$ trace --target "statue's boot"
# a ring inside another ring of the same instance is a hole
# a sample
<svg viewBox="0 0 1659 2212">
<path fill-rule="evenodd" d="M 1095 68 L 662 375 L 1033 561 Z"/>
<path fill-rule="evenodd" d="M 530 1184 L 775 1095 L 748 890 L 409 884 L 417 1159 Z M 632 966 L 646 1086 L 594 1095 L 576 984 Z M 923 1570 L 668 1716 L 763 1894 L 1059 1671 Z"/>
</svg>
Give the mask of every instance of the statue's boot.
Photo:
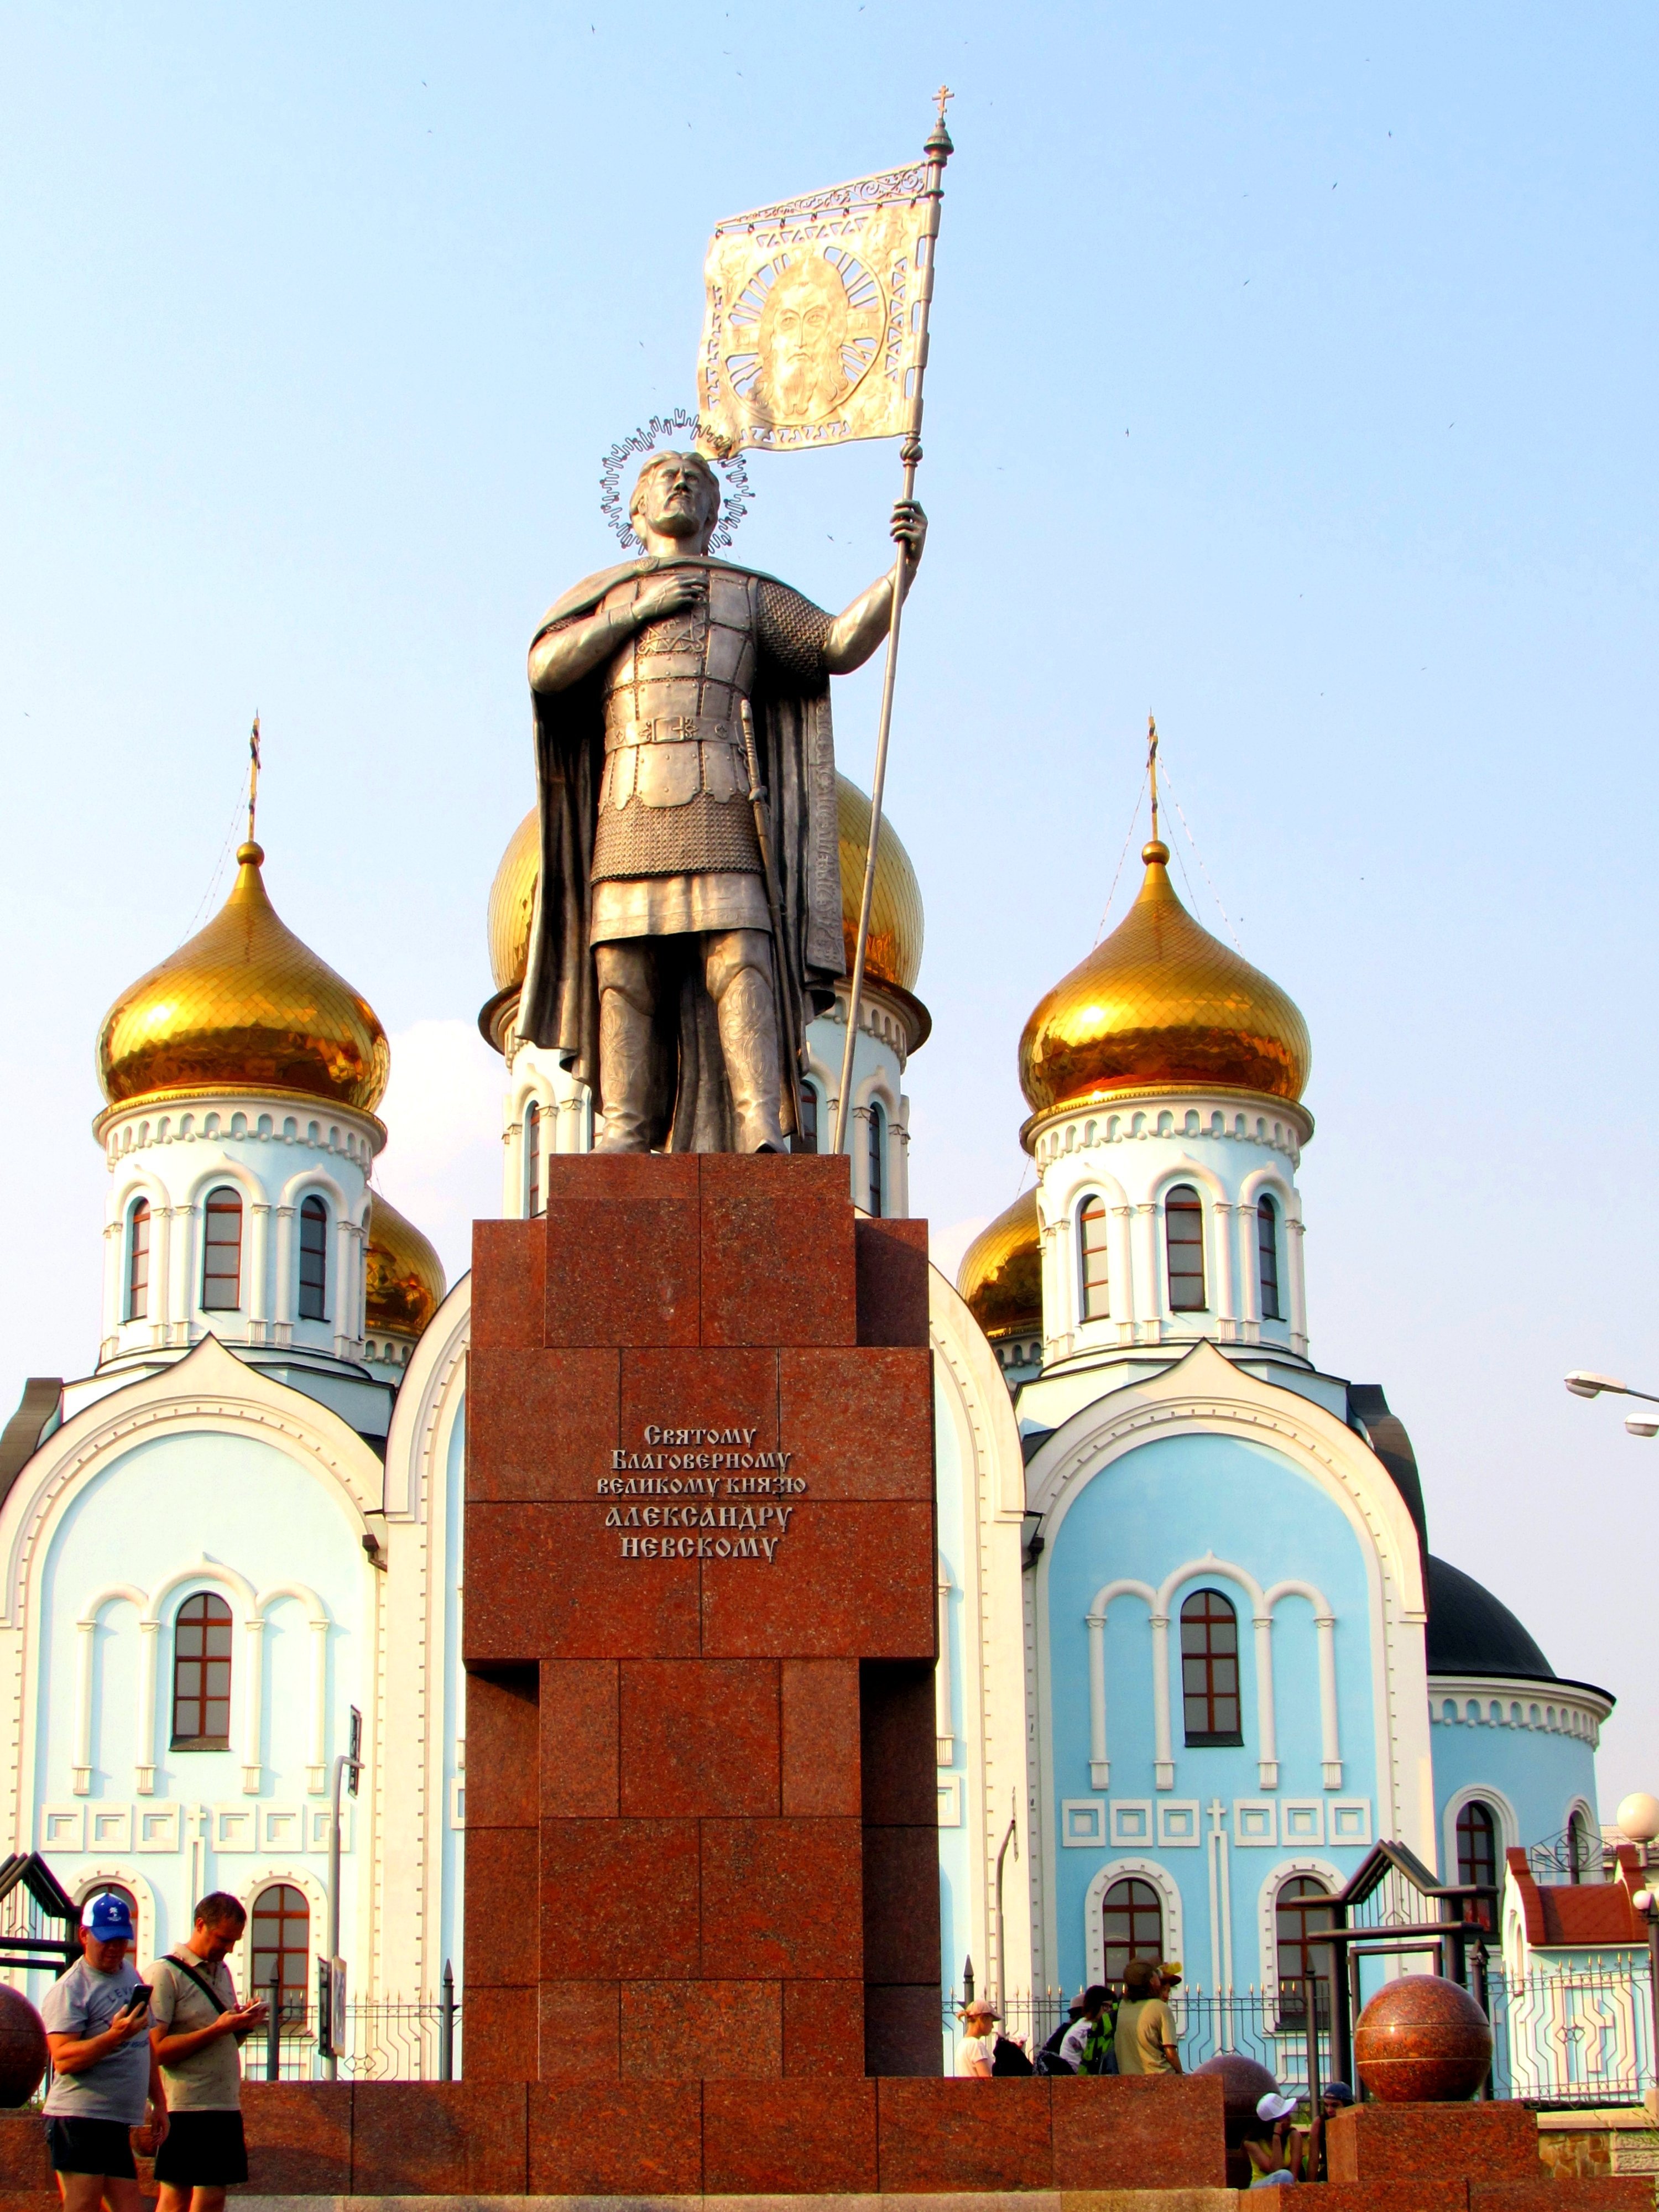
<svg viewBox="0 0 1659 2212">
<path fill-rule="evenodd" d="M 595 948 L 596 975 L 599 998 L 599 1090 L 603 1130 L 592 1146 L 595 1152 L 644 1152 L 651 1150 L 648 1114 L 656 996 L 654 961 L 650 940 L 620 940 Z"/>
<path fill-rule="evenodd" d="M 780 1121 L 781 1080 L 777 1012 L 771 975 L 771 948 L 769 935 L 755 929 L 712 933 L 706 940 L 705 981 L 716 1010 L 720 1037 L 733 1108 L 735 1149 L 741 1153 L 783 1152 L 788 1149 Z"/>
</svg>

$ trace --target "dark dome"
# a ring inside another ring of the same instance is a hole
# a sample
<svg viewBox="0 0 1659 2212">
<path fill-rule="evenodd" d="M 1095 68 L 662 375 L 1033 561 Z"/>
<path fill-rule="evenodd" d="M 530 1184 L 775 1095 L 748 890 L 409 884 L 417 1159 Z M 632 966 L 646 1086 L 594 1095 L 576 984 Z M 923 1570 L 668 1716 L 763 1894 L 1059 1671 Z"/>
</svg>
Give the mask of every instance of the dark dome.
<svg viewBox="0 0 1659 2212">
<path fill-rule="evenodd" d="M 1512 1613 L 1474 1578 L 1431 1554 L 1427 1559 L 1428 1590 L 1427 1665 L 1430 1675 L 1462 1674 L 1544 1680 L 1559 1679 L 1534 1640 Z"/>
</svg>

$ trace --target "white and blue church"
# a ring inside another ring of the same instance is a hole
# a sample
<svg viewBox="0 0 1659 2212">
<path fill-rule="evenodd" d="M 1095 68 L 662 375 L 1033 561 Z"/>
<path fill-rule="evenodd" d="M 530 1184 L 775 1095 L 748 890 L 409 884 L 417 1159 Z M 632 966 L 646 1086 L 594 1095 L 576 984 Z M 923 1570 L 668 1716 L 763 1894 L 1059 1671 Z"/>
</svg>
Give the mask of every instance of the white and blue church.
<svg viewBox="0 0 1659 2212">
<path fill-rule="evenodd" d="M 1181 1960 L 1189 1987 L 1268 1990 L 1300 1971 L 1321 1909 L 1379 1838 L 1402 1841 L 1445 1881 L 1502 1881 L 1504 1850 L 1569 1841 L 1573 1864 L 1601 1867 L 1593 1759 L 1609 1695 L 1556 1674 L 1520 1623 L 1477 1582 L 1428 1553 L 1423 1492 L 1408 1436 L 1379 1387 L 1325 1374 L 1312 1360 L 1297 1163 L 1311 1133 L 1307 1029 L 1287 996 L 1186 914 L 1155 835 L 1128 918 L 1037 1003 L 1018 1048 L 1033 1187 L 975 1241 L 954 1284 L 932 1273 L 939 1534 L 936 1712 L 942 1932 L 948 1985 L 971 1956 L 981 1984 L 1010 1998 L 1110 1977 L 1133 1953 Z M 142 1959 L 177 1942 L 206 1888 L 233 1890 L 250 1909 L 238 1980 L 310 1990 L 334 1909 L 354 1995 L 432 2005 L 447 1965 L 463 1979 L 466 1718 L 459 1641 L 470 1291 L 375 1187 L 390 1048 L 371 1006 L 279 919 L 251 840 L 224 907 L 201 933 L 117 996 L 97 1040 L 107 1203 L 96 1359 L 77 1376 L 32 1379 L 0 1439 L 0 1811 L 6 1850 L 42 1852 L 72 1898 L 118 1886 L 135 1905 Z M 907 1060 L 927 1041 L 921 896 L 891 828 L 884 830 L 851 1101 L 850 1194 L 872 1214 L 908 1212 Z M 503 1214 L 538 1213 L 547 1157 L 591 1146 L 593 1101 L 515 1028 L 538 866 L 533 813 L 511 840 L 488 901 L 492 989 L 480 1025 L 503 1057 Z M 835 1115 L 848 1009 L 845 992 L 809 1029 L 808 1143 Z M 869 802 L 839 780 L 843 910 L 851 939 L 868 848 Z M 343 1825 L 340 1895 L 328 1893 L 332 1769 L 356 1725 L 364 1768 Z"/>
</svg>

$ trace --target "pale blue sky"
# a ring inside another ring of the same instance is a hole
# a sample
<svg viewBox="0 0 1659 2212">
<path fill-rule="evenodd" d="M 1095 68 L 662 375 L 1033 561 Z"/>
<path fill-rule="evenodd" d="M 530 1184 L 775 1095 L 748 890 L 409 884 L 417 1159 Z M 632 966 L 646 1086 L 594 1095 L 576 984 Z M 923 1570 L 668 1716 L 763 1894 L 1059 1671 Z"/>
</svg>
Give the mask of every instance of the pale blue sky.
<svg viewBox="0 0 1659 2212">
<path fill-rule="evenodd" d="M 1157 708 L 1176 787 L 1246 952 L 1297 998 L 1316 1042 L 1304 1185 L 1313 1350 L 1328 1369 L 1383 1383 L 1419 1446 L 1436 1548 L 1495 1585 L 1565 1672 L 1622 1693 L 1602 1760 L 1603 1800 L 1659 1782 L 1648 1521 L 1659 1459 L 1559 1383 L 1580 1363 L 1658 1382 L 1653 983 L 1656 17 L 1641 7 L 1195 8 L 602 5 L 576 7 L 0 9 L 0 662 L 7 1262 L 0 1273 L 0 1398 L 29 1372 L 76 1373 L 95 1351 L 101 1187 L 90 1046 L 108 1000 L 186 933 L 221 858 L 254 707 L 265 717 L 267 880 L 283 916 L 369 995 L 402 1048 L 382 1181 L 461 1260 L 466 1215 L 496 1195 L 494 1072 L 466 1033 L 489 986 L 482 915 L 496 857 L 532 793 L 522 651 L 540 608 L 607 555 L 596 477 L 611 439 L 690 395 L 704 237 L 722 214 L 904 158 L 920 143 L 941 76 L 957 87 L 921 488 L 935 530 L 906 633 L 889 802 L 924 884 L 933 1041 L 914 1063 L 913 1197 L 951 1250 L 1020 1183 L 1014 1046 L 1030 1005 L 1093 941 L 1135 800 L 1146 710 Z M 742 555 L 837 605 L 882 565 L 896 453 L 873 447 L 759 461 Z M 876 701 L 868 673 L 837 699 L 842 763 L 867 781 Z M 1200 919 L 1223 927 L 1188 850 Z"/>
</svg>

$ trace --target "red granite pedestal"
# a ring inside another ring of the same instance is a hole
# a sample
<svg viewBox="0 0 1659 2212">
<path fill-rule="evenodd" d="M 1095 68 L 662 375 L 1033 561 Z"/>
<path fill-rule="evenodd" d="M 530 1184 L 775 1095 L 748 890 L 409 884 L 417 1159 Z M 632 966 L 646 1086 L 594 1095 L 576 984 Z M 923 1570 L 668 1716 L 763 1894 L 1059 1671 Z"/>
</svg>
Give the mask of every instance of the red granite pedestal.
<svg viewBox="0 0 1659 2212">
<path fill-rule="evenodd" d="M 938 2073 L 941 2050 L 933 1695 L 935 1547 L 925 1224 L 855 1219 L 844 1158 L 582 1157 L 548 1161 L 544 1217 L 475 1229 L 463 1650 L 469 1672 L 465 2012 L 469 2081 L 771 2080 Z"/>
</svg>

